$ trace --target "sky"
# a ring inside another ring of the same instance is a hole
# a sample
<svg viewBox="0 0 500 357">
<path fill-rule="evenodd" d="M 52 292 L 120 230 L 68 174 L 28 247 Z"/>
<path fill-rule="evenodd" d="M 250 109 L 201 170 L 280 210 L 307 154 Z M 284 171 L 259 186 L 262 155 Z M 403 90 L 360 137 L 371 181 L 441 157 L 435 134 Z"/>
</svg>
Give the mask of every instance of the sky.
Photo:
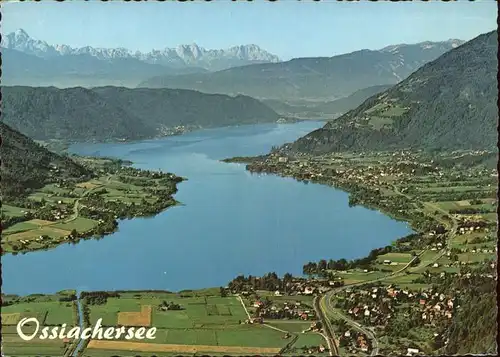
<svg viewBox="0 0 500 357">
<path fill-rule="evenodd" d="M 412 2 L 341 2 L 333 0 L 280 0 L 272 2 L 266 0 L 238 1 L 223 0 L 178 2 L 173 0 L 138 2 L 79 0 L 57 2 L 45 0 L 37 3 L 22 2 L 2 3 L 2 35 L 22 28 L 32 37 L 53 44 L 65 44 L 74 47 L 88 46 L 113 48 L 119 47 L 146 52 L 156 49 L 194 43 L 209 49 L 222 49 L 236 45 L 255 44 L 285 60 L 298 57 L 332 56 L 362 49 L 376 49 L 395 44 L 446 40 L 452 38 L 469 40 L 480 34 L 496 29 L 497 5 L 495 0 L 486 0 L 447 2 L 435 1 L 425 2 L 416 0 Z"/>
</svg>

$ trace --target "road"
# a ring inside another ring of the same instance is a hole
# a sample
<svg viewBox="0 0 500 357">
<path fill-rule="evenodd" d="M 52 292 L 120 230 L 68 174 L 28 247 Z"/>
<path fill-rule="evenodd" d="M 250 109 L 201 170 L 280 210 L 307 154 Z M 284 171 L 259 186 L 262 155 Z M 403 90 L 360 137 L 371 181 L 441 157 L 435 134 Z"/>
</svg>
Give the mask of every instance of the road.
<svg viewBox="0 0 500 357">
<path fill-rule="evenodd" d="M 342 287 L 330 290 L 320 297 L 317 306 L 318 310 L 317 313 L 320 318 L 325 321 L 324 324 L 327 335 L 335 347 L 336 354 L 338 355 L 338 348 L 335 341 L 332 327 L 328 317 L 329 313 L 338 316 L 351 326 L 366 334 L 372 342 L 372 349 L 371 356 L 378 355 L 379 351 L 378 342 L 372 329 L 368 327 L 363 326 L 335 309 L 332 302 L 334 295 L 343 290 L 353 287 L 381 281 L 403 275 L 404 273 L 418 257 L 422 256 L 427 250 L 423 250 L 402 268 L 383 277 L 367 281 L 346 285 Z M 439 207 L 431 203 L 425 203 L 423 204 L 431 208 L 435 211 L 441 212 L 451 219 L 452 224 L 448 231 L 446 247 L 441 250 L 433 259 L 427 262 L 422 262 L 416 267 L 409 270 L 413 272 L 420 271 L 435 262 L 451 249 L 452 242 L 459 224 L 456 219 L 446 211 Z M 394 186 L 394 191 L 398 194 L 411 199 L 414 199 L 402 193 Z M 318 301 L 315 297 L 315 302 Z"/>
<path fill-rule="evenodd" d="M 74 206 L 73 210 L 74 212 L 71 217 L 70 217 L 64 222 L 67 223 L 73 221 L 77 218 L 78 218 L 79 212 L 79 203 L 81 199 L 85 197 L 89 194 L 97 189 L 101 188 L 104 186 L 102 185 L 98 185 L 84 192 L 81 197 L 75 200 Z M 111 177 L 112 176 L 108 176 L 107 180 L 109 181 Z"/>
<path fill-rule="evenodd" d="M 368 327 L 363 327 L 362 325 L 351 319 L 334 308 L 331 300 L 327 300 L 328 307 L 331 312 L 339 317 L 344 320 L 348 324 L 365 334 L 372 342 L 372 347 L 371 356 L 375 356 L 379 354 L 379 349 L 378 342 L 374 333 L 372 329 Z"/>
<path fill-rule="evenodd" d="M 321 300 L 316 296 L 313 301 L 313 305 L 317 315 L 321 322 L 325 332 L 325 335 L 323 335 L 328 345 L 331 357 L 333 355 L 338 356 L 340 355 L 333 331 L 330 321 L 327 316 L 323 310 L 320 306 Z"/>
<path fill-rule="evenodd" d="M 294 336 L 293 340 L 288 343 L 284 348 L 285 349 L 294 344 L 297 339 L 298 335 L 289 331 L 284 330 L 279 328 L 278 327 L 263 323 L 262 325 L 268 328 L 287 334 Z M 249 320 L 251 322 L 252 318 L 246 307 L 243 300 L 240 295 L 236 295 L 242 305 Z"/>
</svg>

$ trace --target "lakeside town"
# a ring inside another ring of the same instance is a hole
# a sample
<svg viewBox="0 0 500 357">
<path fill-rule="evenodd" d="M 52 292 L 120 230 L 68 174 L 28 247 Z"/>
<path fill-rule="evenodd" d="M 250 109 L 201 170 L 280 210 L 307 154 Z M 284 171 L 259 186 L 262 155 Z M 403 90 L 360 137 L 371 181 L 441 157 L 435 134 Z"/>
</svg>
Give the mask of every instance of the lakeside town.
<svg viewBox="0 0 500 357">
<path fill-rule="evenodd" d="M 203 327 L 195 327 L 199 319 L 215 319 L 220 322 L 229 319 L 231 328 L 244 334 L 246 339 L 254 334 L 260 346 L 267 346 L 268 350 L 259 350 L 260 354 L 367 355 L 414 355 L 443 353 L 456 343 L 457 336 L 450 335 L 450 327 L 471 303 L 466 292 L 474 288 L 493 289 L 497 280 L 496 207 L 494 171 L 477 165 L 446 167 L 447 159 L 459 157 L 476 162 L 488 157 L 489 152 L 452 152 L 430 158 L 425 154 L 401 151 L 394 153 L 328 155 L 321 157 L 289 157 L 276 152 L 264 158 L 243 159 L 239 158 L 225 161 L 250 161 L 246 169 L 258 174 L 269 173 L 295 177 L 305 182 L 333 185 L 348 191 L 350 205 L 362 205 L 381 210 L 395 218 L 408 221 L 416 233 L 398 239 L 390 245 L 372 250 L 368 256 L 350 261 L 326 259 L 304 263 L 302 277 L 270 273 L 263 276 L 238 276 L 225 287 L 203 291 L 169 292 L 96 292 L 71 295 L 72 305 L 80 301 L 84 304 L 85 325 L 95 323 L 96 316 L 115 305 L 131 301 L 148 315 L 136 315 L 141 325 L 150 326 L 157 313 L 168 320 L 168 314 L 192 315 L 193 323 L 189 329 L 196 336 L 205 334 Z M 77 205 L 65 205 L 77 208 L 85 217 L 103 223 L 102 212 L 119 212 L 123 216 L 129 209 L 146 207 L 132 201 L 121 211 L 116 209 L 109 194 L 116 190 L 121 194 L 138 194 L 133 189 L 143 188 L 146 193 L 145 183 L 156 182 L 163 192 L 167 186 L 172 194 L 179 179 L 171 174 L 139 171 L 116 163 L 111 165 L 103 158 L 100 181 L 108 186 L 89 186 Z M 47 309 L 47 304 L 67 304 L 67 298 L 5 296 L 3 317 L 13 325 L 23 314 L 16 312 L 27 303 L 34 311 Z M 55 212 L 45 209 L 46 216 L 31 219 L 63 219 L 75 213 L 69 209 Z M 107 346 L 91 340 L 84 348 L 84 356 L 94 356 L 93 352 Z M 76 342 L 68 340 L 60 347 L 66 356 L 75 351 Z M 125 318 L 119 312 L 105 322 L 113 327 Z M 197 311 L 191 299 L 207 304 L 201 316 Z M 168 331 L 189 326 L 166 323 Z M 182 339 L 166 339 L 165 344 L 182 343 Z M 62 182 L 53 187 L 69 189 L 70 184 Z M 82 318 L 77 315 L 72 318 L 74 324 Z M 120 341 L 116 341 L 116 349 L 123 348 Z M 118 182 L 128 188 L 117 189 Z M 52 201 L 59 198 L 45 194 Z"/>
<path fill-rule="evenodd" d="M 304 356 L 498 356 L 498 218 L 499 210 L 498 91 L 498 29 L 496 1 L 402 1 L 399 8 L 387 1 L 226 1 L 145 1 L 132 5 L 114 0 L 111 7 L 99 1 L 65 1 L 65 5 L 41 1 L 2 1 L 1 213 L 1 355 L 8 357 L 97 357 Z"/>
<path fill-rule="evenodd" d="M 332 185 L 348 191 L 350 204 L 360 204 L 380 210 L 395 218 L 408 221 L 416 233 L 399 239 L 389 246 L 373 250 L 367 257 L 348 262 L 347 260 L 310 262 L 304 265 L 304 274 L 322 279 L 299 289 L 299 294 L 312 292 L 323 296 L 325 320 L 333 319 L 324 325 L 332 341 L 342 353 L 389 354 L 405 355 L 432 354 L 446 349 L 450 337 L 444 337 L 444 333 L 460 307 L 460 290 L 448 286 L 465 281 L 471 286 L 486 285 L 493 291 L 497 280 L 496 212 L 497 208 L 496 191 L 498 184 L 496 170 L 477 164 L 496 154 L 486 151 L 469 151 L 443 152 L 430 158 L 429 153 L 404 151 L 384 153 L 334 154 L 313 157 L 301 154 L 286 155 L 286 146 L 264 157 L 229 159 L 225 162 L 247 162 L 247 170 L 258 174 L 267 173 L 290 176 L 302 181 Z M 351 333 L 357 331 L 366 331 L 361 337 Z M 448 165 L 450 161 L 456 162 L 454 166 Z"/>
</svg>

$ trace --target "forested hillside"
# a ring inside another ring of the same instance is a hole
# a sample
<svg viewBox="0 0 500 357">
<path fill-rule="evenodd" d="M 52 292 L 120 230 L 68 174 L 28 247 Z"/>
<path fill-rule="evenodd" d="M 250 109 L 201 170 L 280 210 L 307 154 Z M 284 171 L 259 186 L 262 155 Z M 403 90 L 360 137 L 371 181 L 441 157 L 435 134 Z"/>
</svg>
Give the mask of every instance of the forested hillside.
<svg viewBox="0 0 500 357">
<path fill-rule="evenodd" d="M 2 142 L 1 153 L 1 157 L 2 201 L 8 201 L 11 199 L 28 193 L 35 189 L 43 187 L 47 183 L 68 179 L 82 179 L 90 175 L 90 172 L 69 158 L 57 155 L 42 147 L 29 138 L 14 130 L 0 121 L 0 130 Z"/>
<path fill-rule="evenodd" d="M 298 140 L 287 148 L 293 151 L 316 153 L 349 150 L 382 150 L 398 148 L 472 149 L 495 148 L 497 143 L 498 111 L 497 104 L 498 93 L 496 76 L 498 64 L 497 57 L 497 31 L 481 35 L 424 66 L 402 82 L 386 91 L 370 98 L 357 108 L 334 121 Z"/>
<path fill-rule="evenodd" d="M 257 100 L 244 96 L 231 97 L 224 95 L 213 95 L 187 90 L 155 89 L 129 89 L 121 87 L 106 87 L 90 89 L 80 88 L 59 89 L 52 87 L 16 87 L 2 87 L 2 118 L 4 122 L 31 138 L 40 140 L 55 139 L 73 141 L 128 139 L 145 139 L 163 135 L 170 129 L 179 126 L 198 127 L 202 128 L 266 122 L 275 122 L 279 117 L 277 113 Z"/>
<path fill-rule="evenodd" d="M 280 118 L 278 114 L 262 103 L 250 97 L 240 95 L 233 97 L 217 94 L 206 94 L 188 90 L 166 89 L 152 89 L 144 88 L 130 89 L 111 87 L 102 87 L 93 89 L 98 95 L 106 101 L 122 108 L 127 112 L 141 119 L 142 122 L 154 127 L 180 125 L 191 125 L 205 127 L 210 127 L 273 122 Z"/>
<path fill-rule="evenodd" d="M 476 278 L 472 281 L 464 277 L 453 282 L 452 286 L 454 290 L 460 292 L 460 309 L 457 315 L 453 320 L 451 326 L 446 330 L 445 337 L 449 341 L 444 349 L 445 355 L 486 354 L 497 355 L 498 351 L 497 342 L 498 325 L 497 320 L 498 312 L 495 280 Z"/>
</svg>

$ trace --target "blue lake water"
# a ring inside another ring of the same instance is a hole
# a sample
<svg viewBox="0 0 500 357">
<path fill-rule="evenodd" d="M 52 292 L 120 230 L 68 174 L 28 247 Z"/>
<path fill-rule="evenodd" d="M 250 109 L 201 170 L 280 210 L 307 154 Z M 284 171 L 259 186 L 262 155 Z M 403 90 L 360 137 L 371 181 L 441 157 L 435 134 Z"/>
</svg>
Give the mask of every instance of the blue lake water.
<svg viewBox="0 0 500 357">
<path fill-rule="evenodd" d="M 167 210 L 152 218 L 139 218 L 120 222 L 119 231 L 100 240 L 84 241 L 76 245 L 66 244 L 51 250 L 2 257 L 3 292 L 20 294 L 39 293 L 53 293 L 62 289 L 94 290 L 143 289 L 180 290 L 226 285 L 231 279 L 240 274 L 260 275 L 268 272 L 301 274 L 303 264 L 321 259 L 357 258 L 365 256 L 371 249 L 386 245 L 395 239 L 412 232 L 405 223 L 395 221 L 378 212 L 361 207 L 348 207 L 348 193 L 322 185 L 301 183 L 289 178 L 248 173 L 243 164 L 230 164 L 219 162 L 221 158 L 268 153 L 272 146 L 289 142 L 321 126 L 321 122 L 303 122 L 294 124 L 271 124 L 206 130 L 158 140 L 113 144 L 78 144 L 71 147 L 72 152 L 84 155 L 111 156 L 130 160 L 139 168 L 168 171 L 189 178 L 180 184 L 176 199 L 184 204 Z"/>
</svg>

